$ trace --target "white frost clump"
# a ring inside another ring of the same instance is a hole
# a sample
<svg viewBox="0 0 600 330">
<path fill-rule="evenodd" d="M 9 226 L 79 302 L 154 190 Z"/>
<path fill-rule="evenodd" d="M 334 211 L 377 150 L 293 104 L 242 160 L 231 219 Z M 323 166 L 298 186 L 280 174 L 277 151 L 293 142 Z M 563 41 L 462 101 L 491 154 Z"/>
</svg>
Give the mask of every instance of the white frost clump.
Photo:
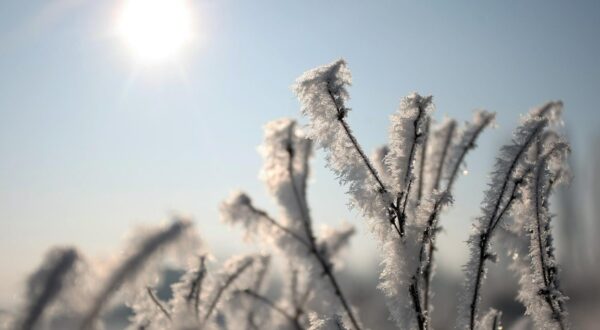
<svg viewBox="0 0 600 330">
<path fill-rule="evenodd" d="M 530 112 L 532 116 L 542 117 L 546 118 L 549 122 L 549 124 L 555 126 L 559 126 L 563 124 L 562 113 L 564 105 L 562 101 L 558 100 L 559 101 L 550 101 L 542 105 L 531 110 Z"/>
<path fill-rule="evenodd" d="M 246 239 L 249 240 L 259 237 L 262 239 L 270 239 L 275 235 L 274 231 L 276 231 L 270 223 L 267 214 L 255 208 L 250 197 L 242 191 L 234 191 L 220 204 L 219 209 L 222 221 L 229 225 L 241 225 L 245 230 L 244 234 Z"/>
<path fill-rule="evenodd" d="M 393 192 L 397 194 L 403 193 L 408 194 L 411 192 L 409 186 L 416 177 L 414 168 L 418 147 L 423 141 L 424 137 L 424 127 L 427 119 L 434 109 L 431 96 L 421 96 L 415 92 L 401 99 L 399 110 L 390 117 L 391 125 L 389 132 L 389 145 L 390 151 L 387 155 L 385 161 L 391 173 L 391 184 Z"/>
<path fill-rule="evenodd" d="M 324 146 L 335 144 L 339 139 L 339 130 L 337 121 L 339 117 L 344 118 L 348 109 L 345 105 L 349 98 L 349 95 L 346 87 L 351 85 L 351 75 L 346 63 L 342 58 L 330 64 L 319 67 L 308 71 L 298 78 L 293 88 L 301 103 L 301 109 L 302 113 L 310 118 L 309 133 L 310 136 Z"/>
<path fill-rule="evenodd" d="M 388 183 L 390 182 L 390 177 L 391 173 L 390 173 L 389 169 L 385 163 L 385 158 L 389 152 L 389 148 L 386 144 L 377 148 L 372 152 L 371 156 L 371 160 L 373 164 L 374 169 L 381 177 L 383 182 Z"/>
<path fill-rule="evenodd" d="M 382 182 L 373 175 L 375 171 L 368 158 L 355 140 L 349 127 L 345 121 L 346 116 L 349 110 L 346 106 L 349 97 L 346 87 L 351 84 L 351 77 L 350 72 L 344 60 L 339 60 L 330 64 L 308 71 L 298 78 L 294 86 L 294 90 L 300 100 L 302 113 L 309 118 L 308 135 L 319 147 L 328 150 L 326 157 L 327 165 L 338 177 L 341 184 L 348 186 L 348 193 L 350 197 L 350 204 L 363 212 L 370 219 L 387 219 L 387 208 L 390 203 L 391 199 Z M 387 235 L 389 227 L 380 223 L 371 223 L 381 228 L 374 228 L 380 235 Z"/>
</svg>

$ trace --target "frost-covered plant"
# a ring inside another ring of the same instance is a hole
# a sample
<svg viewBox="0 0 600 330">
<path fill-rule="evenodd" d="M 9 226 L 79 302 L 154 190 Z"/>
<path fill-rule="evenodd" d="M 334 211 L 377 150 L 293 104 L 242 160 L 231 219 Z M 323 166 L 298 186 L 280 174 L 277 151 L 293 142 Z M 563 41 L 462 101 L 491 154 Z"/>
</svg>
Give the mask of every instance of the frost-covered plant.
<svg viewBox="0 0 600 330">
<path fill-rule="evenodd" d="M 523 199 L 518 205 L 517 216 L 523 228 L 522 234 L 528 237 L 529 253 L 524 259 L 529 262 L 514 262 L 520 275 L 519 283 L 520 287 L 518 298 L 526 307 L 526 313 L 532 317 L 537 327 L 547 329 L 564 329 L 568 327 L 564 302 L 567 299 L 560 289 L 558 274 L 558 266 L 554 252 L 553 239 L 551 231 L 551 215 L 549 209 L 549 197 L 555 186 L 563 180 L 566 170 L 564 160 L 568 145 L 553 135 L 548 135 L 539 139 L 537 155 L 537 163 L 523 191 Z"/>
<path fill-rule="evenodd" d="M 329 313 L 343 312 L 352 328 L 361 329 L 360 323 L 342 290 L 334 273 L 333 256 L 346 243 L 355 230 L 350 226 L 345 226 L 339 229 L 329 229 L 317 238 L 313 229 L 313 224 L 306 198 L 309 169 L 308 165 L 312 144 L 297 127 L 294 120 L 282 119 L 268 123 L 265 127 L 265 139 L 259 149 L 265 161 L 260 176 L 280 207 L 281 213 L 280 220 L 276 220 L 264 211 L 255 207 L 248 196 L 240 192 L 233 193 L 221 206 L 221 212 L 224 222 L 232 224 L 242 224 L 246 230 L 246 237 L 259 237 L 264 240 L 270 240 L 277 249 L 295 263 L 302 266 L 302 270 L 308 277 L 307 282 L 312 284 L 310 290 L 315 294 L 324 309 L 329 309 Z M 297 312 L 283 312 L 281 308 L 255 292 L 246 292 L 246 294 L 259 300 L 271 307 L 296 327 L 299 323 Z M 297 282 L 300 272 L 296 269 L 290 272 L 294 277 L 288 280 Z M 300 308 L 295 297 L 295 309 Z"/>
<path fill-rule="evenodd" d="M 384 293 L 391 317 L 400 329 L 432 329 L 431 282 L 435 269 L 434 256 L 441 215 L 453 201 L 453 188 L 466 158 L 484 129 L 492 125 L 496 114 L 481 110 L 474 113 L 472 120 L 461 127 L 455 120 L 446 118 L 439 124 L 432 117 L 434 106 L 432 97 L 413 93 L 401 99 L 399 109 L 390 117 L 389 142 L 367 156 L 348 124 L 350 72 L 344 60 L 340 60 L 307 72 L 297 79 L 293 89 L 300 100 L 302 113 L 310 120 L 304 131 L 291 119 L 275 120 L 264 126 L 264 141 L 259 149 L 264 161 L 260 176 L 279 207 L 279 215 L 274 217 L 256 206 L 245 192 L 234 192 L 219 206 L 222 219 L 226 224 L 243 226 L 246 238 L 271 247 L 286 260 L 282 273 L 283 289 L 278 298 L 273 298 L 266 284 L 271 254 L 244 254 L 232 256 L 216 271 L 212 271 L 212 258 L 201 245 L 191 221 L 177 217 L 170 225 L 136 231 L 124 253 L 109 266 L 83 260 L 81 253 L 72 248 L 54 248 L 28 282 L 28 298 L 20 312 L 7 318 L 5 314 L 0 314 L 0 325 L 18 329 L 31 329 L 49 324 L 57 313 L 68 311 L 74 328 L 93 329 L 102 327 L 101 313 L 116 299 L 133 310 L 128 329 L 363 329 L 356 310 L 338 281 L 339 253 L 356 231 L 351 224 L 315 230 L 307 198 L 313 144 L 326 151 L 327 165 L 347 189 L 351 205 L 363 214 L 381 249 L 380 288 Z M 465 278 L 457 325 L 461 329 L 501 329 L 501 312 L 492 308 L 480 317 L 482 289 L 489 261 L 496 261 L 494 236 L 500 233 L 521 250 L 513 255 L 511 267 L 519 274 L 519 299 L 538 328 L 567 329 L 566 297 L 560 288 L 552 235 L 549 197 L 555 186 L 570 176 L 564 161 L 570 147 L 553 128 L 559 122 L 563 103 L 551 102 L 532 111 L 522 119 L 511 142 L 500 150 L 481 209 L 468 242 L 470 258 L 465 267 Z M 169 256 L 189 261 L 182 276 L 172 285 L 170 298 L 159 295 L 160 272 L 164 258 Z"/>
<path fill-rule="evenodd" d="M 309 118 L 308 135 L 320 147 L 326 150 L 327 166 L 333 170 L 343 185 L 347 185 L 352 206 L 360 210 L 366 218 L 383 251 L 382 270 L 380 287 L 386 295 L 391 315 L 401 329 L 428 328 L 430 323 L 429 308 L 429 282 L 431 277 L 435 235 L 439 229 L 438 218 L 444 207 L 451 202 L 451 188 L 465 156 L 475 145 L 475 141 L 483 129 L 492 122 L 494 115 L 486 112 L 478 112 L 473 121 L 464 128 L 459 136 L 455 133 L 455 121 L 447 121 L 430 136 L 430 118 L 433 108 L 432 97 L 413 93 L 401 100 L 399 110 L 391 116 L 390 144 L 376 150 L 372 160 L 367 157 L 351 130 L 347 120 L 349 109 L 346 104 L 349 98 L 347 88 L 351 83 L 350 73 L 344 60 L 339 60 L 330 64 L 305 72 L 296 82 L 294 89 L 300 101 L 302 113 Z M 442 177 L 448 181 L 446 189 L 440 189 Z"/>
<path fill-rule="evenodd" d="M 173 284 L 173 297 L 167 302 L 161 301 L 150 286 L 139 293 L 131 307 L 135 313 L 130 320 L 130 329 L 208 329 L 224 327 L 229 328 L 243 328 L 242 324 L 246 319 L 240 317 L 239 312 L 245 312 L 249 310 L 246 305 L 242 311 L 236 301 L 236 294 L 242 290 L 247 290 L 258 278 L 263 276 L 269 257 L 261 255 L 251 254 L 247 255 L 235 256 L 225 262 L 220 271 L 213 274 L 208 273 L 205 263 L 205 256 L 200 256 L 198 265 L 192 265 L 177 283 Z"/>
<path fill-rule="evenodd" d="M 475 223 L 473 232 L 468 241 L 470 252 L 470 259 L 464 267 L 465 271 L 465 281 L 462 302 L 459 306 L 459 315 L 458 324 L 459 328 L 480 328 L 478 314 L 481 297 L 481 287 L 487 271 L 486 262 L 495 259 L 495 255 L 492 251 L 491 240 L 496 230 L 506 217 L 507 213 L 511 212 L 515 202 L 519 199 L 520 191 L 525 181 L 537 164 L 530 161 L 527 156 L 531 148 L 545 131 L 551 122 L 557 119 L 562 108 L 562 104 L 558 102 L 552 102 L 538 109 L 532 110 L 528 115 L 524 117 L 521 124 L 516 130 L 512 143 L 503 147 L 499 156 L 496 161 L 492 179 L 482 205 L 482 214 Z"/>
<path fill-rule="evenodd" d="M 96 320 L 102 309 L 112 295 L 126 282 L 131 281 L 152 263 L 152 258 L 162 250 L 179 242 L 188 245 L 188 240 L 194 240 L 195 238 L 191 230 L 192 223 L 185 219 L 176 219 L 172 224 L 165 228 L 156 229 L 141 237 L 137 237 L 128 252 L 128 255 L 117 265 L 92 301 L 89 309 L 83 317 L 80 329 L 89 329 L 93 327 Z"/>
</svg>

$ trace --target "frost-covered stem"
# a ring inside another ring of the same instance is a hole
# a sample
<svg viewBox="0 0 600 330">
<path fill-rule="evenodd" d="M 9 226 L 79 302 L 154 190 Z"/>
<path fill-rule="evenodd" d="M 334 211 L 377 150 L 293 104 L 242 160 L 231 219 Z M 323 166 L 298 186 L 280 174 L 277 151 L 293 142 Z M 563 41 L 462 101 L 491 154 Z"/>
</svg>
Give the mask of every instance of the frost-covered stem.
<svg viewBox="0 0 600 330">
<path fill-rule="evenodd" d="M 424 139 L 422 144 L 421 153 L 420 167 L 419 174 L 419 182 L 417 200 L 420 204 L 423 194 L 424 178 L 425 167 L 427 158 L 427 151 L 429 132 L 430 126 L 430 122 L 429 118 L 425 121 L 424 135 Z"/>
<path fill-rule="evenodd" d="M 252 206 L 250 206 L 253 212 L 254 212 L 259 215 L 264 219 L 274 226 L 281 230 L 285 233 L 289 235 L 303 245 L 309 249 L 310 249 L 311 246 L 309 242 L 308 242 L 302 237 L 297 234 L 286 227 L 282 225 L 270 216 L 264 211 L 256 208 Z"/>
<path fill-rule="evenodd" d="M 489 241 L 494 230 L 500 221 L 518 197 L 518 189 L 523 183 L 525 178 L 530 172 L 532 168 L 528 168 L 521 177 L 515 179 L 511 194 L 506 204 L 499 214 L 496 220 L 491 218 L 488 226 L 485 232 L 480 232 L 479 255 L 473 295 L 470 306 L 470 329 L 474 330 L 479 293 L 481 286 L 482 277 L 485 267 L 485 262 L 489 259 L 493 257 L 489 252 Z M 507 185 L 508 177 L 503 186 L 499 200 L 501 200 Z M 513 164 L 516 164 L 522 153 L 519 153 L 515 159 Z M 509 173 L 513 172 L 511 166 L 511 170 Z M 495 209 L 494 214 L 498 211 Z M 523 151 L 527 148 L 525 147 L 522 151 Z"/>
<path fill-rule="evenodd" d="M 543 239 L 543 232 L 548 228 L 543 228 L 542 217 L 543 209 L 546 207 L 544 199 L 548 196 L 540 194 L 543 186 L 542 181 L 544 179 L 542 175 L 546 165 L 546 159 L 541 159 L 536 170 L 535 187 L 534 191 L 535 207 L 535 216 L 536 226 L 535 226 L 537 233 L 536 237 L 539 259 L 540 257 L 540 272 L 542 276 L 544 287 L 538 294 L 543 295 L 545 300 L 552 312 L 553 319 L 558 323 L 560 329 L 562 330 L 566 329 L 562 315 L 563 311 L 563 306 L 555 298 L 552 291 L 557 289 L 549 277 L 553 276 L 548 266 L 548 262 L 546 259 L 547 250 L 549 243 L 544 244 Z M 547 223 L 545 227 L 550 227 Z"/>
<path fill-rule="evenodd" d="M 428 243 L 428 260 L 426 265 L 423 270 L 423 282 L 424 280 L 423 289 L 424 293 L 423 294 L 423 302 L 424 308 L 428 315 L 429 309 L 430 288 L 431 278 L 431 271 L 434 260 L 435 243 L 433 239 L 429 245 Z M 438 229 L 433 229 L 436 230 Z"/>
<path fill-rule="evenodd" d="M 146 287 L 146 291 L 151 300 L 157 307 L 166 317 L 167 319 L 171 321 L 172 319 L 170 314 L 167 310 L 162 304 L 153 292 L 151 287 Z"/>
<path fill-rule="evenodd" d="M 300 187 L 302 194 L 303 198 L 306 202 L 307 198 L 307 193 L 308 179 L 310 171 L 310 167 L 308 163 L 309 161 L 309 157 L 303 157 L 302 160 L 303 161 L 302 168 L 303 170 L 300 185 L 302 186 Z M 309 144 L 306 148 L 308 149 L 312 149 L 312 140 L 307 140 L 309 141 L 305 142 Z M 292 134 L 292 132 L 290 129 L 290 134 Z"/>
<path fill-rule="evenodd" d="M 437 170 L 436 176 L 434 182 L 433 189 L 438 190 L 440 186 L 442 176 L 442 172 L 449 148 L 452 141 L 452 137 L 454 133 L 456 126 L 456 122 L 452 121 L 449 128 L 446 136 L 444 140 L 444 145 Z M 459 159 L 458 164 L 462 163 L 462 161 L 468 149 L 464 149 L 464 153 L 462 153 Z M 481 131 L 485 125 L 483 125 L 479 131 L 474 135 L 473 140 L 474 141 L 476 140 L 478 135 Z M 457 170 L 452 172 L 451 178 L 451 182 L 453 179 L 456 174 Z M 445 191 L 449 192 L 451 188 L 451 184 L 449 183 Z M 458 169 L 458 165 L 456 168 Z"/>
<path fill-rule="evenodd" d="M 389 191 L 384 184 L 382 180 L 366 155 L 360 146 L 356 138 L 352 133 L 348 124 L 345 120 L 347 110 L 339 107 L 332 92 L 329 86 L 327 90 L 332 102 L 335 107 L 337 114 L 337 119 L 353 146 L 353 147 L 359 155 L 363 161 L 369 172 L 374 178 L 378 184 L 380 193 L 385 194 Z"/>
<path fill-rule="evenodd" d="M 418 112 L 417 116 L 413 122 L 414 130 L 414 135 L 411 141 L 411 145 L 409 153 L 405 175 L 404 182 L 408 182 L 407 188 L 400 192 L 398 200 L 404 199 L 402 207 L 399 211 L 398 220 L 401 234 L 403 234 L 406 221 L 406 208 L 408 200 L 410 196 L 412 184 L 414 180 L 414 160 L 416 156 L 416 150 L 417 142 L 423 133 L 419 131 L 419 124 L 423 115 L 425 114 L 425 110 L 421 104 L 417 105 Z M 404 187 L 400 187 L 401 190 Z M 402 237 L 405 235 L 401 235 Z"/>
<path fill-rule="evenodd" d="M 474 292 L 472 300 L 470 307 L 470 329 L 474 330 L 475 326 L 475 320 L 477 311 L 477 307 L 479 292 L 481 284 L 482 277 L 484 270 L 484 264 L 487 258 L 488 241 L 488 237 L 485 233 L 481 233 L 479 247 L 480 247 L 479 254 L 478 264 L 475 282 Z"/>
<path fill-rule="evenodd" d="M 467 153 L 475 147 L 475 142 L 478 138 L 483 130 L 492 122 L 494 116 L 485 116 L 482 122 L 478 125 L 469 139 L 459 153 L 455 164 L 451 171 L 444 193 L 447 195 L 451 194 L 453 186 L 457 176 L 460 165 L 464 160 Z M 423 270 L 424 310 L 428 313 L 429 305 L 429 301 L 431 277 L 431 271 L 434 260 L 435 248 L 435 231 L 438 230 L 437 226 L 430 226 L 431 234 L 428 246 L 427 262 Z M 447 134 L 444 140 L 444 145 L 437 170 L 433 188 L 435 190 L 439 189 L 441 183 L 442 173 L 454 134 L 456 127 L 456 122 L 452 121 L 449 126 Z M 430 220 L 435 221 L 441 210 L 434 212 L 433 216 Z"/>
<path fill-rule="evenodd" d="M 542 275 L 543 281 L 547 290 L 549 287 L 548 272 L 545 266 L 547 264 L 544 249 L 544 245 L 542 241 L 542 223 L 541 218 L 543 198 L 539 193 L 539 187 L 541 186 L 542 174 L 541 176 L 542 169 L 541 167 L 546 163 L 542 161 L 536 171 L 536 177 L 535 184 L 536 182 L 535 197 L 535 215 L 537 235 L 537 243 L 539 251 L 541 269 L 540 272 Z M 550 303 L 550 308 L 554 311 L 554 307 L 552 303 Z"/>
<path fill-rule="evenodd" d="M 361 329 L 352 311 L 350 306 L 342 292 L 340 287 L 337 281 L 327 260 L 326 260 L 319 254 L 316 249 L 312 251 L 313 253 L 321 265 L 325 274 L 329 279 L 334 289 L 334 293 L 339 299 L 344 309 L 348 315 L 352 324 L 355 329 L 359 330 Z"/>
<path fill-rule="evenodd" d="M 303 224 L 308 240 L 309 249 L 321 265 L 324 273 L 329 279 L 334 289 L 335 293 L 349 317 L 355 329 L 360 329 L 357 321 L 346 299 L 343 294 L 327 260 L 322 256 L 318 249 L 312 229 L 311 221 L 306 204 L 306 201 L 303 199 L 294 179 L 293 163 L 294 155 L 294 150 L 291 141 L 291 136 L 290 136 L 286 147 L 289 157 L 288 168 L 288 172 L 295 198 L 303 220 Z M 377 179 L 379 179 L 374 169 L 364 154 L 353 136 L 349 133 L 349 129 L 347 129 L 348 136 L 352 137 L 351 139 L 367 165 L 373 172 Z M 329 93 L 335 105 L 335 101 L 330 91 Z M 340 122 L 344 125 L 343 118 L 339 118 Z M 290 127 L 290 135 L 292 134 L 292 130 Z M 383 188 L 383 183 L 380 182 L 382 186 Z"/>
<path fill-rule="evenodd" d="M 304 193 L 301 192 L 294 179 L 294 174 L 293 165 L 295 152 L 292 143 L 292 137 L 294 125 L 289 125 L 289 135 L 287 143 L 286 148 L 289 158 L 287 169 L 295 199 L 302 218 L 303 226 L 309 243 L 311 247 L 316 247 L 315 239 L 312 228 L 312 222 L 308 213 L 308 208 Z"/>
<path fill-rule="evenodd" d="M 429 307 L 429 293 L 430 287 L 431 269 L 433 261 L 433 255 L 435 248 L 434 244 L 435 242 L 435 236 L 437 229 L 438 216 L 442 209 L 445 196 L 443 194 L 435 203 L 432 213 L 429 216 L 425 230 L 423 232 L 421 240 L 421 246 L 419 256 L 419 266 L 413 278 L 413 280 L 419 290 L 416 292 L 420 291 L 418 278 L 422 276 L 423 282 L 423 301 L 421 308 L 425 317 L 426 317 L 424 321 L 427 322 Z M 428 328 L 426 324 L 424 328 Z"/>
<path fill-rule="evenodd" d="M 419 280 L 418 279 L 418 275 L 412 277 L 413 284 L 412 282 L 409 287 L 409 292 L 415 312 L 417 318 L 417 322 L 420 330 L 425 330 L 427 327 L 427 317 L 424 313 L 422 308 L 419 290 L 418 287 Z"/>
<path fill-rule="evenodd" d="M 539 135 L 547 123 L 547 120 L 540 120 L 525 139 L 523 143 L 512 160 L 508 169 L 502 181 L 503 182 L 496 200 L 486 227 L 483 232 L 480 232 L 479 251 L 477 263 L 477 269 L 473 294 L 469 308 L 470 329 L 474 330 L 478 304 L 479 293 L 485 267 L 485 262 L 490 256 L 488 252 L 489 245 L 489 241 L 494 230 L 506 211 L 510 208 L 516 196 L 518 186 L 522 183 L 522 177 L 518 182 L 512 178 L 522 157 L 529 148 L 534 139 Z M 503 210 L 499 210 L 507 189 L 510 182 L 514 183 L 513 189 L 509 199 Z"/>
<path fill-rule="evenodd" d="M 450 192 L 456 179 L 460 166 L 464 160 L 465 157 L 468 152 L 475 147 L 475 142 L 481 133 L 493 120 L 493 116 L 486 116 L 483 123 L 476 129 L 472 137 L 461 151 L 456 162 L 453 167 L 450 174 L 449 179 L 446 190 Z"/>
<path fill-rule="evenodd" d="M 245 294 L 262 303 L 278 313 L 286 318 L 292 325 L 296 329 L 300 330 L 302 327 L 299 322 L 298 317 L 293 316 L 270 300 L 266 297 L 250 289 L 246 289 L 241 291 L 239 291 Z"/>
<path fill-rule="evenodd" d="M 263 262 L 262 266 L 256 276 L 256 279 L 253 286 L 252 290 L 255 292 L 259 292 L 263 283 L 270 261 L 270 257 L 266 257 L 266 258 L 260 261 Z M 258 329 L 255 319 L 256 315 L 256 309 L 252 306 L 248 308 L 247 317 L 247 321 L 250 326 L 255 329 Z"/>
<path fill-rule="evenodd" d="M 203 322 L 205 323 L 210 317 L 221 297 L 223 293 L 248 267 L 250 267 L 254 260 L 250 259 L 243 264 L 234 272 L 229 276 L 227 278 L 223 285 L 219 287 L 215 297 L 210 304 L 204 317 Z"/>
<path fill-rule="evenodd" d="M 205 263 L 206 256 L 202 255 L 200 258 L 200 264 L 198 269 L 197 274 L 193 281 L 189 292 L 186 298 L 188 304 L 193 300 L 194 304 L 194 308 L 195 314 L 197 321 L 199 321 L 199 309 L 200 297 L 202 290 L 203 281 L 206 274 L 206 270 Z"/>
<path fill-rule="evenodd" d="M 436 206 L 428 221 L 428 230 L 424 232 L 422 248 L 427 247 L 427 256 L 426 263 L 422 270 L 423 272 L 423 309 L 428 313 L 429 305 L 429 297 L 431 278 L 431 271 L 434 260 L 435 246 L 435 234 L 437 230 L 437 219 L 441 210 Z M 482 122 L 477 124 L 474 130 L 468 135 L 468 140 L 464 141 L 458 151 L 456 163 L 452 166 L 445 190 L 443 194 L 450 195 L 460 166 L 468 152 L 475 147 L 475 142 L 481 133 L 493 120 L 493 116 L 484 116 Z M 451 121 L 447 130 L 446 135 L 443 140 L 443 146 L 433 185 L 433 190 L 438 190 L 441 184 L 444 165 L 447 160 L 449 151 L 456 128 L 456 122 Z M 425 233 L 429 234 L 427 241 L 425 239 Z"/>
</svg>

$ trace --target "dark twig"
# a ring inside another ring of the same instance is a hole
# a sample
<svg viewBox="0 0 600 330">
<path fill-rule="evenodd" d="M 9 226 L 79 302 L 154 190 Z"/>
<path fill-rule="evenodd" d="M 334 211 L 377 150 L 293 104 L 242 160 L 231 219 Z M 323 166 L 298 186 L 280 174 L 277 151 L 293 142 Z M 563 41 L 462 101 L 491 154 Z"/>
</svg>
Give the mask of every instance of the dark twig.
<svg viewBox="0 0 600 330">
<path fill-rule="evenodd" d="M 199 310 L 200 298 L 202 290 L 203 281 L 205 277 L 206 271 L 205 263 L 206 255 L 202 255 L 200 258 L 200 264 L 196 273 L 196 275 L 192 282 L 190 290 L 186 298 L 188 305 L 193 301 L 194 310 L 197 322 L 199 319 Z"/>
<path fill-rule="evenodd" d="M 345 119 L 347 112 L 347 110 L 339 107 L 331 90 L 328 87 L 328 93 L 337 112 L 337 120 L 341 125 L 350 141 L 365 165 L 369 172 L 374 178 L 379 186 L 379 190 L 383 193 L 387 193 L 389 191 L 384 184 L 381 178 L 360 146 L 357 140 L 352 133 L 350 128 Z"/>
<path fill-rule="evenodd" d="M 254 260 L 250 259 L 237 268 L 233 273 L 228 276 L 223 284 L 218 288 L 215 296 L 209 305 L 209 306 L 203 320 L 204 323 L 209 319 L 216 306 L 225 290 L 249 267 L 250 267 Z"/>
<path fill-rule="evenodd" d="M 151 300 L 166 317 L 171 321 L 172 319 L 170 314 L 166 309 L 155 295 L 151 287 L 146 287 L 147 294 L 148 294 Z"/>
<path fill-rule="evenodd" d="M 243 293 L 262 303 L 278 313 L 283 316 L 293 325 L 295 329 L 303 329 L 299 322 L 297 318 L 291 315 L 286 311 L 282 308 L 278 306 L 272 301 L 268 298 L 250 289 L 240 290 L 239 292 Z"/>
<path fill-rule="evenodd" d="M 409 289 L 409 293 L 412 301 L 413 307 L 415 310 L 418 325 L 420 330 L 425 330 L 427 327 L 427 318 L 424 314 L 422 308 L 420 300 L 420 295 L 418 291 L 418 277 L 413 275 L 412 280 L 414 282 L 410 284 Z"/>
</svg>

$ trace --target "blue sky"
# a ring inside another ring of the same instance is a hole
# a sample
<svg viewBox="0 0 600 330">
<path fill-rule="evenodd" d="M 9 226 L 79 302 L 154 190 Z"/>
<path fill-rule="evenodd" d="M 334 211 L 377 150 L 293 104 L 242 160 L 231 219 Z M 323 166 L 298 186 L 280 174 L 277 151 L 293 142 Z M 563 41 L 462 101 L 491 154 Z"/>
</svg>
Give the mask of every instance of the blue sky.
<svg viewBox="0 0 600 330">
<path fill-rule="evenodd" d="M 498 112 L 498 129 L 487 132 L 467 163 L 470 173 L 459 182 L 455 207 L 444 220 L 447 228 L 440 259 L 458 270 L 470 221 L 476 213 L 495 153 L 525 111 L 550 99 L 562 99 L 565 103 L 565 123 L 574 143 L 574 158 L 585 159 L 585 149 L 596 148 L 588 139 L 598 136 L 597 98 L 600 91 L 600 1 L 500 1 L 494 2 L 460 1 L 226 1 L 204 0 L 192 2 L 198 41 L 175 61 L 150 67 L 137 64 L 113 32 L 119 1 L 45 0 L 0 2 L 0 265 L 0 306 L 10 306 L 26 274 L 37 265 L 48 245 L 76 244 L 92 257 L 118 251 L 123 235 L 136 223 L 157 223 L 174 213 L 191 214 L 217 256 L 242 250 L 238 231 L 229 231 L 218 222 L 217 205 L 234 187 L 248 190 L 262 206 L 276 210 L 256 176 L 262 162 L 255 149 L 262 139 L 261 127 L 267 121 L 285 116 L 299 117 L 298 104 L 289 87 L 304 70 L 345 57 L 353 74 L 350 123 L 368 151 L 386 141 L 389 114 L 396 110 L 400 98 L 413 91 L 434 95 L 438 119 L 447 114 L 462 121 L 470 118 L 473 109 L 484 108 Z M 361 218 L 346 210 L 346 198 L 334 178 L 323 166 L 322 153 L 317 153 L 311 197 L 316 221 L 333 225 L 343 219 L 359 224 Z M 355 247 L 372 244 L 363 226 L 362 233 L 354 244 L 357 257 L 365 258 L 369 250 Z"/>
</svg>

